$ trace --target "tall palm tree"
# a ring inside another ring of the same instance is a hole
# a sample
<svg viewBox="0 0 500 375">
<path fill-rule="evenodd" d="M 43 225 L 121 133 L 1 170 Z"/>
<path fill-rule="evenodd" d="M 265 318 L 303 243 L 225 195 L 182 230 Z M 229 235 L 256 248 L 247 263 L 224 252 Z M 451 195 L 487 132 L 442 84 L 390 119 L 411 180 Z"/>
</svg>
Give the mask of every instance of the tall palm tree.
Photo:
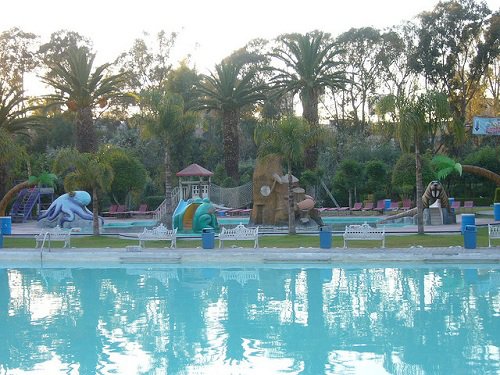
<svg viewBox="0 0 500 375">
<path fill-rule="evenodd" d="M 144 99 L 144 103 L 147 108 L 147 114 L 144 119 L 145 123 L 145 135 L 159 140 L 162 146 L 164 153 L 165 188 L 166 210 L 166 215 L 165 219 L 167 226 L 171 226 L 172 215 L 173 211 L 172 198 L 172 160 L 171 156 L 173 144 L 182 140 L 184 136 L 194 131 L 198 116 L 193 112 L 185 112 L 183 99 L 181 95 L 173 94 L 167 94 L 161 90 L 157 91 L 155 90 L 150 92 Z"/>
<path fill-rule="evenodd" d="M 88 52 L 87 48 L 73 48 L 68 49 L 66 60 L 54 63 L 50 73 L 43 78 L 44 82 L 56 89 L 55 93 L 46 97 L 54 105 L 67 105 L 68 109 L 76 113 L 76 128 L 77 142 L 76 147 L 81 152 L 97 152 L 98 145 L 94 123 L 93 110 L 98 106 L 104 109 L 111 100 L 121 98 L 131 98 L 130 94 L 125 94 L 121 91 L 126 82 L 127 72 L 114 75 L 104 75 L 111 64 L 105 64 L 97 67 L 93 70 L 95 55 Z"/>
<path fill-rule="evenodd" d="M 228 60 L 216 65 L 216 71 L 207 75 L 203 75 L 200 84 L 197 85 L 197 90 L 201 96 L 198 102 L 197 109 L 215 110 L 222 114 L 223 139 L 224 158 L 225 170 L 228 176 L 232 178 L 235 183 L 239 181 L 238 165 L 239 159 L 239 132 L 240 112 L 243 107 L 259 102 L 265 98 L 264 93 L 265 85 L 255 84 L 256 70 L 243 71 L 244 63 Z"/>
<path fill-rule="evenodd" d="M 421 157 L 423 141 L 429 137 L 433 124 L 440 122 L 449 120 L 449 106 L 446 95 L 434 92 L 428 92 L 416 97 L 410 98 L 389 96 L 382 98 L 377 105 L 378 109 L 383 108 L 386 113 L 392 112 L 396 119 L 396 136 L 403 150 L 409 152 L 412 147 L 415 155 L 416 176 L 417 225 L 419 234 L 424 234 L 423 215 L 423 205 L 422 198 L 423 192 L 422 169 L 422 161 Z"/>
<path fill-rule="evenodd" d="M 341 65 L 337 58 L 341 51 L 336 46 L 335 42 L 331 41 L 329 34 L 317 31 L 313 31 L 304 35 L 295 33 L 281 36 L 278 41 L 283 45 L 279 47 L 270 55 L 285 64 L 283 68 L 277 67 L 271 68 L 277 73 L 271 80 L 278 92 L 285 93 L 299 94 L 303 111 L 302 116 L 313 127 L 319 127 L 318 105 L 320 97 L 324 92 L 326 88 L 342 88 L 346 82 L 344 70 L 340 69 Z M 306 151 L 305 166 L 309 169 L 313 169 L 317 166 L 318 154 L 318 143 L 314 142 Z"/>
<path fill-rule="evenodd" d="M 79 189 L 90 189 L 92 193 L 93 234 L 97 236 L 100 234 L 99 227 L 99 215 L 98 199 L 100 190 L 106 191 L 110 189 L 113 178 L 113 172 L 111 167 L 106 161 L 104 157 L 98 153 L 81 153 L 74 149 L 66 148 L 59 151 L 56 156 L 53 163 L 53 171 L 59 175 L 64 175 L 64 186 L 66 191 L 71 191 Z"/>
<path fill-rule="evenodd" d="M 301 118 L 292 116 L 285 117 L 280 120 L 257 126 L 255 137 L 259 148 L 259 155 L 275 154 L 283 158 L 287 166 L 288 182 L 288 212 L 289 234 L 296 234 L 293 187 L 292 184 L 292 164 L 302 159 L 309 141 L 314 138 L 309 124 Z"/>
</svg>

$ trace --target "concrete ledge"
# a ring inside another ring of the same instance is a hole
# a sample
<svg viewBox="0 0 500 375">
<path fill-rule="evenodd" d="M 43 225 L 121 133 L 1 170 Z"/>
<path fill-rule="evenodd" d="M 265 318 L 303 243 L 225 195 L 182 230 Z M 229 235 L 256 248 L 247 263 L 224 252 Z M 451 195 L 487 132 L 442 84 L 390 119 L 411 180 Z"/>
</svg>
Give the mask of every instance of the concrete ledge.
<svg viewBox="0 0 500 375">
<path fill-rule="evenodd" d="M 0 267 L 15 264 L 41 264 L 48 265 L 59 264 L 70 268 L 76 265 L 104 267 L 131 264 L 155 265 L 162 264 L 198 264 L 202 265 L 231 264 L 237 265 L 244 264 L 327 264 L 332 265 L 350 263 L 410 263 L 442 263 L 457 264 L 486 263 L 500 266 L 500 247 L 480 248 L 469 250 L 458 246 L 448 248 L 376 248 L 372 249 L 362 248 L 334 248 L 330 249 L 310 248 L 261 248 L 257 249 L 249 248 L 213 249 L 207 250 L 199 249 L 147 249 L 140 252 L 131 252 L 124 248 L 87 249 L 83 248 L 61 249 L 53 249 L 49 252 L 32 249 L 0 249 Z"/>
</svg>

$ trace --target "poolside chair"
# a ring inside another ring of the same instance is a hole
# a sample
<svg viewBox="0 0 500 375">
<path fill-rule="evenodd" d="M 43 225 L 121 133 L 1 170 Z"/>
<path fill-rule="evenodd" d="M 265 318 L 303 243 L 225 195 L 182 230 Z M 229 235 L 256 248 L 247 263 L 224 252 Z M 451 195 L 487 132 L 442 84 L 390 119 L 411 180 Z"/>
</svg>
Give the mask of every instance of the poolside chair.
<svg viewBox="0 0 500 375">
<path fill-rule="evenodd" d="M 118 205 L 118 207 L 114 215 L 112 215 L 121 218 L 127 218 L 131 216 L 131 212 L 128 211 L 125 205 Z"/>
<path fill-rule="evenodd" d="M 459 211 L 461 206 L 461 202 L 459 201 L 453 201 L 450 207 L 455 213 L 459 213 L 457 212 Z"/>
<path fill-rule="evenodd" d="M 389 211 L 398 211 L 399 209 L 399 202 L 391 202 L 389 209 Z"/>
<path fill-rule="evenodd" d="M 373 208 L 373 210 L 378 212 L 383 213 L 385 208 L 385 200 L 381 200 L 377 201 L 377 204 L 375 208 Z"/>
<path fill-rule="evenodd" d="M 366 204 L 365 202 L 363 209 L 362 207 L 362 211 L 369 211 L 373 210 L 374 206 L 374 203 L 372 202 L 367 202 Z"/>
<path fill-rule="evenodd" d="M 144 215 L 146 216 L 151 215 L 155 212 L 153 211 L 148 211 L 148 205 L 146 204 L 141 204 L 139 207 L 139 209 L 135 211 L 129 211 L 132 216 L 139 215 Z"/>
<path fill-rule="evenodd" d="M 411 200 L 407 199 L 403 199 L 401 210 L 406 211 L 410 210 L 412 206 L 412 204 Z"/>
<path fill-rule="evenodd" d="M 351 207 L 350 211 L 361 211 L 362 207 L 362 203 L 360 202 L 356 202 L 352 208 Z"/>
<path fill-rule="evenodd" d="M 103 217 L 104 216 L 112 216 L 116 213 L 118 206 L 119 205 L 114 204 L 110 206 L 109 210 L 101 213 Z"/>
<path fill-rule="evenodd" d="M 464 201 L 464 205 L 463 206 L 465 212 L 466 208 L 468 210 L 471 212 L 473 211 L 474 205 L 473 201 Z"/>
</svg>

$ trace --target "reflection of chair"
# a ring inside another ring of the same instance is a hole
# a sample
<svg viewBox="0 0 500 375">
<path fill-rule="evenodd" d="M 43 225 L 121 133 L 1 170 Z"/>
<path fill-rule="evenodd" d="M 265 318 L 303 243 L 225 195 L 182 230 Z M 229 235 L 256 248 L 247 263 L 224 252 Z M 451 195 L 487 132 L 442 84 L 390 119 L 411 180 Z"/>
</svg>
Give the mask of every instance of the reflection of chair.
<svg viewBox="0 0 500 375">
<path fill-rule="evenodd" d="M 471 213 L 474 207 L 474 205 L 473 201 L 464 201 L 464 205 L 463 206 L 465 212 L 466 209 L 469 210 Z"/>
</svg>

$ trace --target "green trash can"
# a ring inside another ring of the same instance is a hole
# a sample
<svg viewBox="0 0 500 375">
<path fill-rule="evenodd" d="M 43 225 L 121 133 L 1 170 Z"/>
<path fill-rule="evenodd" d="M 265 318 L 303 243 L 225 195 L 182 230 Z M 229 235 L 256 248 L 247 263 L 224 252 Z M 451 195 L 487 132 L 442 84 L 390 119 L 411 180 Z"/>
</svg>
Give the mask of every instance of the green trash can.
<svg viewBox="0 0 500 375">
<path fill-rule="evenodd" d="M 213 228 L 203 228 L 202 231 L 202 248 L 205 249 L 214 249 L 215 241 L 215 232 Z"/>
</svg>

